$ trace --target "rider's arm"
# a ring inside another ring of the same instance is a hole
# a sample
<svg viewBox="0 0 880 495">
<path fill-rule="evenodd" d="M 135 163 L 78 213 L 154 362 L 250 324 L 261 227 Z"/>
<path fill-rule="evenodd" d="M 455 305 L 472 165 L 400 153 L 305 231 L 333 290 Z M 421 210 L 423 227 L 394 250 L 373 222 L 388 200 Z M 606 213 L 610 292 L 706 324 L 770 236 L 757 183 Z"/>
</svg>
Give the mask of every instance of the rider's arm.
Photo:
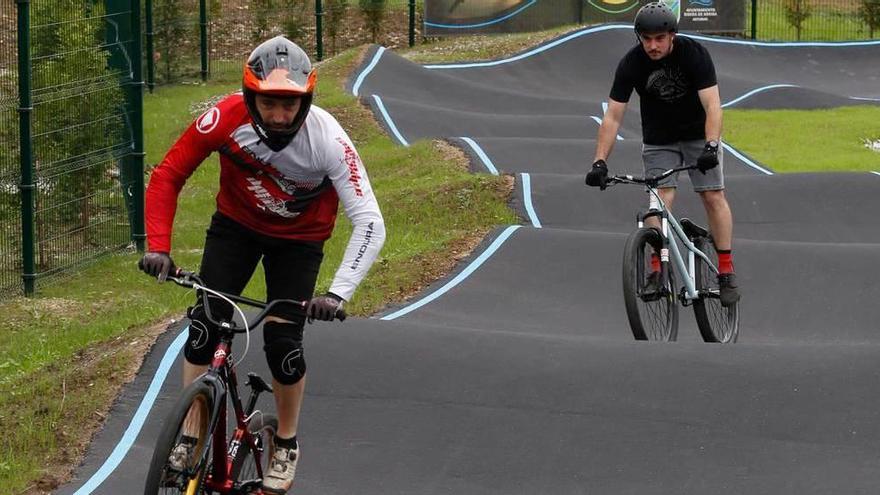
<svg viewBox="0 0 880 495">
<path fill-rule="evenodd" d="M 706 141 L 720 141 L 722 129 L 722 110 L 718 85 L 699 90 L 698 94 L 701 102 L 706 114 L 706 122 L 705 127 Z"/>
<path fill-rule="evenodd" d="M 609 99 L 608 108 L 603 119 L 598 132 L 596 153 L 593 161 L 607 159 L 612 150 L 626 109 L 627 103 L 617 101 Z"/>
<path fill-rule="evenodd" d="M 171 241 L 174 217 L 176 212 L 178 195 L 186 181 L 205 158 L 218 147 L 222 139 L 222 125 L 212 119 L 229 118 L 214 108 L 201 116 L 183 133 L 169 150 L 160 164 L 152 171 L 145 195 L 145 222 L 148 246 L 148 251 L 169 253 L 171 249 Z"/>
<path fill-rule="evenodd" d="M 597 145 L 594 161 L 599 160 L 607 160 L 613 148 L 629 100 L 634 89 L 631 54 L 627 54 L 619 63 L 615 73 L 609 96 L 608 106 L 598 132 Z"/>
<path fill-rule="evenodd" d="M 328 174 L 340 199 L 346 215 L 352 223 L 353 229 L 342 262 L 335 275 L 329 291 L 348 302 L 378 256 L 385 239 L 385 229 L 384 220 L 372 188 L 365 168 L 350 139 L 338 123 L 333 122 L 330 127 L 329 149 L 325 151 Z"/>
</svg>

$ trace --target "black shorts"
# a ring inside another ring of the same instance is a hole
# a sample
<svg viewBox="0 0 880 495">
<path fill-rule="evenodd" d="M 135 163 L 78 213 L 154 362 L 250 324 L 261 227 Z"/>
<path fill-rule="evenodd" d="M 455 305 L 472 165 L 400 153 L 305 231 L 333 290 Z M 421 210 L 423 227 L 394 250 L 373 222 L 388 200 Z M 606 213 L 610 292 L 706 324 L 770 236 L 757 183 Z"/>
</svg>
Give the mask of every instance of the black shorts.
<svg viewBox="0 0 880 495">
<path fill-rule="evenodd" d="M 312 297 L 323 256 L 323 241 L 303 241 L 271 237 L 256 232 L 217 212 L 213 216 L 207 233 L 200 271 L 200 275 L 206 287 L 239 296 L 251 278 L 258 263 L 262 260 L 265 276 L 267 301 L 282 299 L 307 300 Z M 305 310 L 294 310 L 289 307 L 281 307 L 272 314 L 294 322 L 301 327 L 305 320 Z M 210 305 L 216 320 L 219 315 L 227 319 L 232 316 L 232 308 L 226 302 Z"/>
</svg>

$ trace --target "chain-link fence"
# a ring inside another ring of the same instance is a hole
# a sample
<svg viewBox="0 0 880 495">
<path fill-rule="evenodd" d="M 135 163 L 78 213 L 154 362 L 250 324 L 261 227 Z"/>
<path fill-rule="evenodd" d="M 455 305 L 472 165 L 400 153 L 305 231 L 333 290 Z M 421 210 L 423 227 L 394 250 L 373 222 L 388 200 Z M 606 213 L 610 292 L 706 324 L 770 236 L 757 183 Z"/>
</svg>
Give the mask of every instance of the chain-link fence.
<svg viewBox="0 0 880 495">
<path fill-rule="evenodd" d="M 140 87 L 132 84 L 133 64 L 139 61 L 139 44 L 134 43 L 131 1 L 34 0 L 16 5 L 10 0 L 2 0 L 0 11 L 2 22 L 0 58 L 0 206 L 2 220 L 0 292 L 18 291 L 25 279 L 25 292 L 30 292 L 33 280 L 58 274 L 99 255 L 129 244 L 132 235 L 130 219 L 140 214 L 128 209 L 130 201 L 141 196 L 133 193 L 139 175 L 132 166 L 133 151 L 142 145 L 139 109 L 133 102 Z M 20 34 L 29 46 L 29 57 L 17 58 Z M 24 129 L 19 127 L 18 108 L 23 108 Z M 19 32 L 20 15 L 25 17 L 25 32 Z M 29 72 L 16 70 L 18 66 L 31 68 Z"/>
</svg>

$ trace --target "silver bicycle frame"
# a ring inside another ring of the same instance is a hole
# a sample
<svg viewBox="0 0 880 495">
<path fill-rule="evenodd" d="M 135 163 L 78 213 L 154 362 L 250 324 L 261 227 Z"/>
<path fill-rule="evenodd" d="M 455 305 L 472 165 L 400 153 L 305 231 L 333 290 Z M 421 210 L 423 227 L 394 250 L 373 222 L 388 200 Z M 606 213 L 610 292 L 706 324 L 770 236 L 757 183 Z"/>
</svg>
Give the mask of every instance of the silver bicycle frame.
<svg viewBox="0 0 880 495">
<path fill-rule="evenodd" d="M 718 270 L 706 254 L 699 250 L 687 237 L 680 224 L 665 204 L 656 189 L 652 187 L 647 187 L 648 192 L 652 195 L 649 208 L 666 214 L 661 216 L 662 221 L 661 232 L 662 236 L 669 240 L 669 246 L 677 272 L 681 274 L 686 290 L 686 299 L 691 300 L 698 299 L 695 281 L 695 255 L 700 257 L 717 276 Z M 688 262 L 686 267 L 675 238 L 680 240 L 688 251 Z M 661 261 L 668 261 L 669 253 L 660 252 Z M 672 224 L 674 236 L 669 235 L 669 224 Z M 644 221 L 639 221 L 639 228 L 644 227 Z"/>
</svg>

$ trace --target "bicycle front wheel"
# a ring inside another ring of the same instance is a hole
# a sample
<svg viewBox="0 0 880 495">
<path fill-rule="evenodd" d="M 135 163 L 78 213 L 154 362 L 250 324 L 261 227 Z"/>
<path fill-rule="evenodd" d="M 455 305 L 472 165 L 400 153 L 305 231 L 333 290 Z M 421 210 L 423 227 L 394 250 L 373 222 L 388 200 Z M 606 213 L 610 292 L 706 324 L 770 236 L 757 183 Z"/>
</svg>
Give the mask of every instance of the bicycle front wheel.
<svg viewBox="0 0 880 495">
<path fill-rule="evenodd" d="M 274 441 L 278 428 L 278 420 L 276 416 L 269 414 L 256 414 L 248 424 L 248 429 L 254 437 L 256 449 L 252 449 L 249 444 L 244 443 L 240 445 L 234 456 L 232 468 L 232 478 L 240 488 L 242 493 L 256 492 L 260 487 L 262 479 L 260 472 L 264 477 L 273 452 Z M 259 464 L 260 470 L 256 470 Z"/>
<path fill-rule="evenodd" d="M 728 307 L 721 306 L 720 291 L 716 274 L 702 258 L 697 257 L 695 263 L 695 282 L 699 297 L 695 300 L 693 305 L 695 316 L 699 330 L 704 341 L 714 343 L 734 343 L 738 339 L 740 318 L 738 303 Z M 717 267 L 718 259 L 714 244 L 710 239 L 702 237 L 695 240 L 695 246 L 706 255 Z"/>
<path fill-rule="evenodd" d="M 666 287 L 661 287 L 650 279 L 652 254 L 661 250 L 662 240 L 660 233 L 655 228 L 641 228 L 632 233 L 626 242 L 623 261 L 623 287 L 626 310 L 632 332 L 636 340 L 676 341 L 678 329 L 678 311 L 673 273 L 669 271 Z"/>
<path fill-rule="evenodd" d="M 195 381 L 185 389 L 166 419 L 155 446 L 145 485 L 145 495 L 202 494 L 205 472 L 211 467 L 205 466 L 198 471 L 198 463 L 211 444 L 211 437 L 208 424 L 214 401 L 213 389 L 204 382 Z M 184 436 L 194 439 L 194 442 L 184 442 Z M 184 444 L 189 446 L 181 449 Z"/>
</svg>

